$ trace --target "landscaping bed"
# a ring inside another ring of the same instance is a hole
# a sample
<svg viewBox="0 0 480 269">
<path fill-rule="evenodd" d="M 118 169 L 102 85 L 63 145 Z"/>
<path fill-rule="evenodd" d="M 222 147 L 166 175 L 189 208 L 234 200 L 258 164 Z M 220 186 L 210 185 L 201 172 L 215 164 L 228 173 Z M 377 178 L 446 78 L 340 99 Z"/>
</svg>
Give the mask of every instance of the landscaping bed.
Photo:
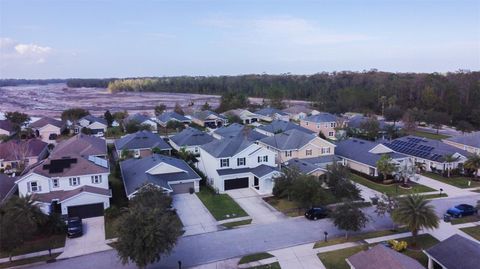
<svg viewBox="0 0 480 269">
<path fill-rule="evenodd" d="M 472 227 L 465 228 L 459 229 L 461 230 L 474 238 L 480 241 L 480 226 L 476 226 Z"/>
<path fill-rule="evenodd" d="M 208 188 L 204 187 L 196 194 L 205 206 L 210 212 L 217 221 L 235 218 L 249 216 L 231 197 L 226 194 L 217 194 Z"/>
<path fill-rule="evenodd" d="M 437 180 L 450 185 L 460 188 L 471 188 L 480 187 L 480 181 L 476 181 L 471 178 L 467 177 L 451 176 L 453 177 L 448 178 L 438 174 L 429 172 L 422 173 L 422 175 L 432 179 Z M 471 182 L 470 187 L 468 184 L 469 180 Z"/>
<path fill-rule="evenodd" d="M 375 182 L 360 176 L 352 173 L 350 178 L 355 182 L 382 193 L 394 196 L 395 195 L 406 195 L 415 193 L 432 192 L 436 190 L 423 185 L 412 182 L 408 183 L 413 187 L 409 189 L 401 188 L 398 183 L 391 184 L 383 184 Z M 394 185 L 398 184 L 398 188 Z"/>
</svg>

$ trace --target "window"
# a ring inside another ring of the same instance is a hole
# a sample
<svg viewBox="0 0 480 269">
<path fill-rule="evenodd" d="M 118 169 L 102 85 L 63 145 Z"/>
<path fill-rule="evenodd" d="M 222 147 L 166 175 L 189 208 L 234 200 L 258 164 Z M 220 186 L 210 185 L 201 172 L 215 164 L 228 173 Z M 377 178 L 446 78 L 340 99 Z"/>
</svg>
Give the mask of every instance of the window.
<svg viewBox="0 0 480 269">
<path fill-rule="evenodd" d="M 311 156 L 312 154 L 312 150 L 311 149 L 307 149 L 306 152 L 306 156 Z"/>
<path fill-rule="evenodd" d="M 31 182 L 29 182 L 28 186 L 29 192 L 37 192 L 41 191 L 41 186 L 37 183 L 39 182 L 33 181 Z"/>
<path fill-rule="evenodd" d="M 306 123 L 306 127 L 307 126 L 310 124 L 308 122 L 304 122 Z"/>
<path fill-rule="evenodd" d="M 320 128 L 320 124 L 317 124 L 316 128 L 319 129 Z"/>
<path fill-rule="evenodd" d="M 331 124 L 332 129 L 333 128 L 335 127 L 335 123 L 333 121 Z"/>
<path fill-rule="evenodd" d="M 198 147 L 195 147 L 194 150 L 195 153 L 198 153 L 199 151 Z"/>
<path fill-rule="evenodd" d="M 70 186 L 76 186 L 80 184 L 80 178 L 78 177 L 71 177 L 73 178 L 69 178 L 69 182 Z"/>
<path fill-rule="evenodd" d="M 325 147 L 321 149 L 321 153 L 324 154 L 329 154 L 330 152 L 330 148 L 329 147 Z"/>
<path fill-rule="evenodd" d="M 229 159 L 221 159 L 220 162 L 220 167 L 229 167 Z"/>
<path fill-rule="evenodd" d="M 329 137 L 333 137 L 334 136 L 334 132 L 329 132 Z"/>
<path fill-rule="evenodd" d="M 268 162 L 268 155 L 264 155 L 266 156 L 258 156 L 258 163 L 267 162 Z"/>
<path fill-rule="evenodd" d="M 237 166 L 245 166 L 246 162 L 245 158 L 237 158 Z"/>
<path fill-rule="evenodd" d="M 100 175 L 94 175 L 96 176 L 91 176 L 92 183 L 94 184 L 98 184 L 102 182 L 102 176 Z"/>
<path fill-rule="evenodd" d="M 285 157 L 291 157 L 292 155 L 292 151 L 285 151 Z"/>
<path fill-rule="evenodd" d="M 59 186 L 59 179 L 58 178 L 54 178 L 53 180 L 52 178 L 52 182 L 53 188 L 58 188 Z"/>
</svg>

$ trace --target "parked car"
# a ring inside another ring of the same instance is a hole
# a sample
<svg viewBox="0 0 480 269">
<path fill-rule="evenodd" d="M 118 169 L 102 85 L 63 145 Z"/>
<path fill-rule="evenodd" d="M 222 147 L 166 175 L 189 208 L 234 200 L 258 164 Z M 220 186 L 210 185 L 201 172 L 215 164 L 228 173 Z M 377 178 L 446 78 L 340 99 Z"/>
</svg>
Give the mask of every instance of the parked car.
<svg viewBox="0 0 480 269">
<path fill-rule="evenodd" d="M 67 219 L 67 236 L 71 238 L 75 237 L 79 237 L 83 235 L 83 231 L 82 220 L 78 217 L 72 217 Z"/>
<path fill-rule="evenodd" d="M 478 208 L 477 210 L 474 206 L 466 204 L 461 204 L 447 210 L 447 214 L 457 218 L 460 218 L 464 216 L 476 214 L 478 213 Z"/>
<path fill-rule="evenodd" d="M 314 220 L 320 219 L 324 218 L 328 216 L 328 211 L 326 208 L 318 207 L 315 207 L 311 208 L 305 212 L 305 216 L 307 219 Z"/>
</svg>

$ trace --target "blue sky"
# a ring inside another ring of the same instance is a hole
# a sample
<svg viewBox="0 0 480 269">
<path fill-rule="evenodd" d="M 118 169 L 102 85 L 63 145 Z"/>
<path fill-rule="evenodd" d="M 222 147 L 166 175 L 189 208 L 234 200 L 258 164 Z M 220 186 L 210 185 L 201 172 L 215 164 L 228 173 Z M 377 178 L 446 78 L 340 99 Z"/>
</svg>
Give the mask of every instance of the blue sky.
<svg viewBox="0 0 480 269">
<path fill-rule="evenodd" d="M 229 75 L 253 73 L 281 73 L 308 74 L 343 70 L 360 71 L 374 68 L 394 72 L 443 72 L 463 69 L 480 70 L 480 1 L 422 1 L 391 0 L 377 1 L 232 1 L 153 1 L 85 0 L 51 1 L 0 0 L 0 78 L 47 78 L 188 75 Z"/>
</svg>

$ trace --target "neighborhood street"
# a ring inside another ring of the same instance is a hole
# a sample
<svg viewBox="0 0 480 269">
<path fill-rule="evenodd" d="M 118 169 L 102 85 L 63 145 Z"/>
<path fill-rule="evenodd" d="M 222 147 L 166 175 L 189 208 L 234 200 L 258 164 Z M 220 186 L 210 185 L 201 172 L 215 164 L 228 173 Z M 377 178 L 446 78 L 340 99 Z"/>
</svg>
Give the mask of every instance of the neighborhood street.
<svg viewBox="0 0 480 269">
<path fill-rule="evenodd" d="M 178 268 L 178 263 L 181 259 L 183 267 L 188 267 L 241 256 L 252 253 L 267 251 L 323 240 L 325 231 L 329 233 L 329 238 L 343 236 L 344 232 L 337 230 L 329 220 L 309 221 L 300 217 L 272 223 L 257 225 L 242 228 L 182 237 L 171 255 L 149 268 Z M 121 267 L 117 257 L 115 251 L 106 251 L 59 261 L 52 263 L 33 266 L 28 268 L 67 268 L 71 269 L 90 268 L 117 268 Z M 435 207 L 440 218 L 447 208 L 460 203 L 466 203 L 475 204 L 480 198 L 480 194 L 471 196 L 437 199 L 431 202 Z M 362 232 L 387 229 L 391 228 L 391 220 L 387 217 L 378 217 L 374 212 L 374 207 L 366 209 L 372 220 Z M 123 268 L 137 268 L 133 265 L 129 264 Z"/>
</svg>

